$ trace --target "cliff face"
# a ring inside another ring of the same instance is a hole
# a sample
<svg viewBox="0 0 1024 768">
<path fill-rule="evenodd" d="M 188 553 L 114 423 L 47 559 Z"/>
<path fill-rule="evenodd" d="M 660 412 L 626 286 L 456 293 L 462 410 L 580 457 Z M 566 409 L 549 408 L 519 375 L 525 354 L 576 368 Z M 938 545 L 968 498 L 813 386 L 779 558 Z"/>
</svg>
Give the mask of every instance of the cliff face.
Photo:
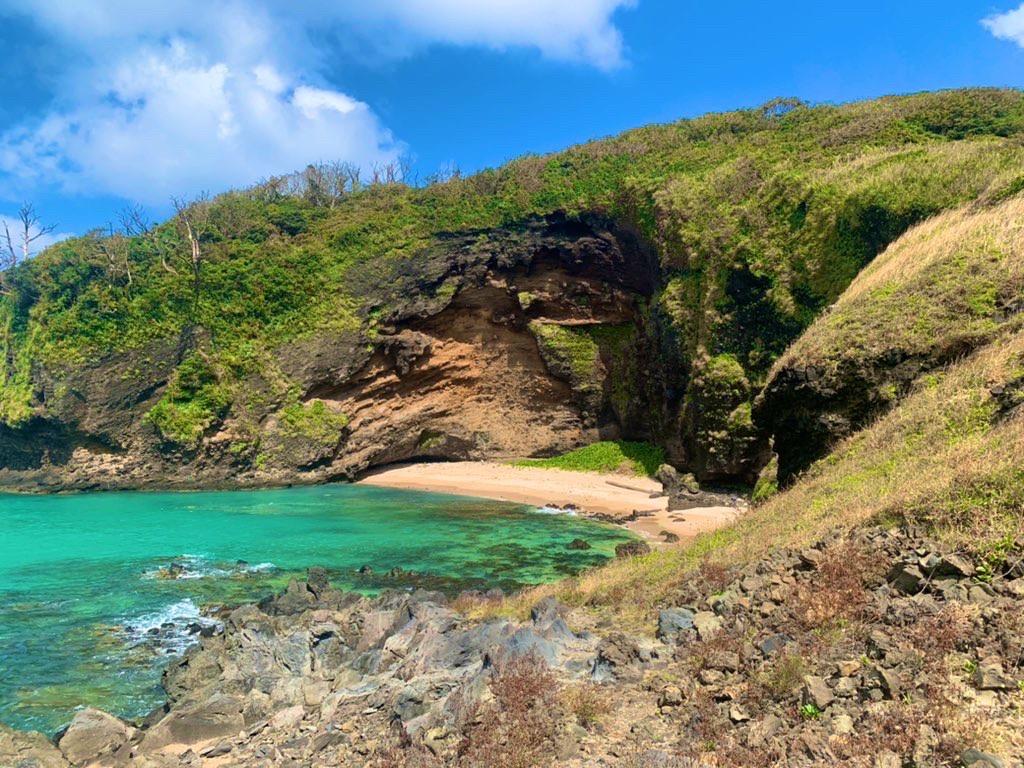
<svg viewBox="0 0 1024 768">
<path fill-rule="evenodd" d="M 949 211 L 981 216 L 1020 193 L 1024 97 L 1017 91 L 975 90 L 900 97 L 837 107 L 784 103 L 653 127 L 418 189 L 399 184 L 350 191 L 338 199 L 269 184 L 197 202 L 191 209 L 204 260 L 196 294 L 191 276 L 164 269 L 167 257 L 190 245 L 176 219 L 137 237 L 90 235 L 59 244 L 4 276 L 7 292 L 0 297 L 0 486 L 28 489 L 265 484 L 324 481 L 407 458 L 475 459 L 550 455 L 606 437 L 658 442 L 674 464 L 710 482 L 753 482 L 775 446 L 784 483 L 842 438 L 900 399 L 915 377 L 975 347 L 1020 306 L 1016 272 L 1000 282 L 981 237 L 968 257 L 952 256 L 916 278 L 861 295 L 852 280 L 913 226 Z M 865 349 L 856 324 L 878 312 L 874 326 L 915 331 Z M 930 302 L 937 284 L 970 287 L 959 300 Z M 964 333 L 945 333 L 958 316 L 971 318 Z M 836 349 L 818 350 L 813 340 L 825 337 Z"/>
<path fill-rule="evenodd" d="M 605 221 L 554 216 L 512 227 L 439 238 L 411 260 L 363 285 L 374 318 L 373 329 L 317 334 L 276 348 L 272 367 L 250 373 L 241 383 L 246 397 L 237 397 L 208 424 L 195 444 L 185 447 L 165 437 L 149 415 L 172 387 L 202 391 L 203 365 L 209 365 L 211 339 L 194 330 L 172 344 L 162 341 L 56 373 L 41 368 L 33 373 L 41 413 L 16 428 L 5 426 L 0 437 L 0 481 L 18 487 L 60 488 L 210 485 L 312 481 L 349 477 L 369 467 L 410 459 L 479 459 L 551 454 L 608 436 L 646 434 L 641 385 L 652 384 L 635 364 L 646 354 L 644 305 L 659 284 L 657 262 L 636 236 Z M 196 382 L 181 383 L 182 364 L 194 364 Z M 279 391 L 282 377 L 298 397 Z"/>
<path fill-rule="evenodd" d="M 763 427 L 774 435 L 781 481 L 786 482 L 832 450 L 844 438 L 849 437 L 905 399 L 916 388 L 949 373 L 949 366 L 988 346 L 1002 346 L 1021 325 L 1024 296 L 1024 240 L 1019 224 L 1024 211 L 1024 200 L 1017 196 L 991 206 L 974 206 L 937 216 L 901 237 L 860 274 L 838 301 L 778 361 L 756 403 L 755 413 Z"/>
</svg>

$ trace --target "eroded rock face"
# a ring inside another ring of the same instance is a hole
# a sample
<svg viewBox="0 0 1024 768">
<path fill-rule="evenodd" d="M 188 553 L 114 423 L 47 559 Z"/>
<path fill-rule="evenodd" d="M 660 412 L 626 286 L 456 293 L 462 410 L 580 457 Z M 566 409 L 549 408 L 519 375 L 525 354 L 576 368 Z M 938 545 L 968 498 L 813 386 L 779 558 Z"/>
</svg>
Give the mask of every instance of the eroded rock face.
<svg viewBox="0 0 1024 768">
<path fill-rule="evenodd" d="M 240 393 L 193 446 L 170 443 L 145 417 L 162 396 L 176 367 L 189 355 L 202 354 L 210 343 L 201 329 L 127 353 L 58 370 L 38 370 L 37 417 L 18 428 L 0 427 L 0 485 L 42 489 L 227 486 L 311 482 L 350 477 L 372 466 L 419 458 L 472 459 L 555 454 L 604 437 L 646 436 L 646 401 L 622 395 L 625 371 L 619 358 L 642 359 L 643 354 L 622 344 L 642 345 L 640 307 L 658 286 L 657 260 L 632 234 L 597 216 L 572 219 L 556 214 L 500 229 L 440 237 L 414 259 L 384 266 L 381 274 L 361 275 L 352 293 L 362 299 L 363 327 L 301 338 L 274 351 L 273 361 L 241 382 Z M 562 359 L 556 344 L 539 343 L 540 334 L 555 328 L 585 336 L 592 329 L 618 329 L 611 344 L 594 344 L 587 359 Z M 296 392 L 308 416 L 288 414 L 285 392 Z"/>
<path fill-rule="evenodd" d="M 897 350 L 890 350 L 877 360 L 845 360 L 834 366 L 804 361 L 791 363 L 774 372 L 755 402 L 754 418 L 764 431 L 773 435 L 773 447 L 778 457 L 778 480 L 784 484 L 827 453 L 834 444 L 865 426 L 873 418 L 891 408 L 898 398 L 921 373 L 942 364 L 942 360 L 905 356 Z"/>
</svg>

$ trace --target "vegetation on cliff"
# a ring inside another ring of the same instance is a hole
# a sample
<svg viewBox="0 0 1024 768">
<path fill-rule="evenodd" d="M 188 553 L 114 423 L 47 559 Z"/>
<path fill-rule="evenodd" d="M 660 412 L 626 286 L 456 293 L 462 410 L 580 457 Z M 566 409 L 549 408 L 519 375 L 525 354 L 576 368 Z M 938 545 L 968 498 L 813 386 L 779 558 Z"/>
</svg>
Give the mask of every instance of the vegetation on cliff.
<svg viewBox="0 0 1024 768">
<path fill-rule="evenodd" d="M 875 388 L 886 390 L 884 407 L 876 407 L 872 421 L 857 425 L 781 492 L 768 472 L 759 483 L 755 507 L 734 525 L 697 539 L 691 546 L 618 562 L 558 585 L 545 587 L 501 607 L 515 613 L 545 594 L 637 624 L 648 621 L 654 610 L 707 563 L 749 563 L 779 548 L 804 546 L 836 529 L 851 529 L 871 524 L 916 526 L 993 569 L 1005 567 L 1006 554 L 1024 535 L 1024 315 L 1012 308 L 1021 298 L 1021 199 L 1016 197 L 992 206 L 979 205 L 939 216 L 907 232 L 868 268 L 777 364 L 780 371 L 793 364 L 817 368 L 822 374 L 790 394 L 794 402 L 807 399 L 811 413 L 843 412 L 848 404 L 835 394 L 838 384 L 827 380 L 851 361 L 878 360 L 869 378 L 854 380 L 869 397 Z M 960 352 L 954 357 L 933 352 L 951 345 Z"/>
<path fill-rule="evenodd" d="M 326 196 L 309 170 L 299 186 L 271 182 L 195 202 L 161 225 L 112 236 L 101 232 L 63 242 L 18 267 L 7 279 L 12 291 L 1 298 L 0 422 L 12 427 L 59 412 L 74 371 L 120 351 L 145 359 L 154 342 L 180 341 L 177 374 L 150 383 L 162 395 L 145 418 L 164 441 L 195 450 L 222 419 L 234 418 L 246 444 L 257 445 L 264 417 L 293 403 L 296 383 L 280 366 L 282 348 L 322 336 L 341 339 L 353 349 L 372 347 L 403 307 L 415 301 L 420 314 L 440 311 L 462 287 L 457 276 L 435 273 L 431 258 L 457 236 L 486 248 L 493 232 L 545 214 L 600 215 L 638 234 L 657 256 L 655 289 L 637 320 L 645 351 L 643 370 L 617 379 L 647 412 L 632 417 L 637 435 L 664 443 L 673 457 L 709 479 L 753 478 L 767 457 L 764 438 L 751 416 L 752 402 L 777 358 L 886 246 L 918 221 L 965 204 L 994 205 L 1023 188 L 1024 94 L 1008 90 L 969 90 L 896 97 L 839 106 L 780 101 L 756 108 L 645 127 L 547 156 L 528 156 L 468 177 L 457 176 L 419 188 L 395 182 L 346 186 L 343 194 Z M 980 331 L 1000 302 L 980 278 L 966 301 Z M 194 247 L 203 255 L 195 270 L 181 256 Z M 192 381 L 196 359 L 205 361 L 202 381 Z M 581 373 L 581 358 L 570 361 L 575 376 Z"/>
</svg>

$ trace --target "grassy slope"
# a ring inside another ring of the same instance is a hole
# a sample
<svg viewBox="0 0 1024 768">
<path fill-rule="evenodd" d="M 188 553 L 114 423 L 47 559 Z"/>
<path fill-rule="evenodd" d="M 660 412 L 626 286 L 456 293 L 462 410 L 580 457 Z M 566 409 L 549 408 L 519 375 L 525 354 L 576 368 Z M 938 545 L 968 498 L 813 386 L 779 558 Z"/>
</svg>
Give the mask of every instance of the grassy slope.
<svg viewBox="0 0 1024 768">
<path fill-rule="evenodd" d="M 908 233 L 846 292 L 833 311 L 814 324 L 801 342 L 804 347 L 856 354 L 872 349 L 896 347 L 917 337 L 915 295 L 929 296 L 926 323 L 945 316 L 939 335 L 983 331 L 988 344 L 942 370 L 922 375 L 900 404 L 867 428 L 846 440 L 810 469 L 792 487 L 755 508 L 736 525 L 700 538 L 688 547 L 624 561 L 507 602 L 502 611 L 523 612 L 542 594 L 553 593 L 569 603 L 586 606 L 649 630 L 651 611 L 665 603 L 705 557 L 732 563 L 755 559 L 774 547 L 801 547 L 835 527 L 851 527 L 870 522 L 906 522 L 926 525 L 939 536 L 984 558 L 998 558 L 1008 542 L 1024 535 L 1024 314 L 1006 317 L 997 327 L 965 311 L 953 311 L 987 279 L 1018 280 L 1024 261 L 1023 199 L 1012 199 L 992 209 L 966 210 L 944 215 Z M 871 319 L 837 345 L 834 336 L 844 314 Z M 906 291 L 908 301 L 890 304 L 891 297 Z"/>
<path fill-rule="evenodd" d="M 1024 217 L 1024 198 L 1015 197 L 988 208 L 968 208 L 945 213 L 912 230 L 870 264 L 817 324 L 788 349 L 776 366 L 781 367 L 792 361 L 815 364 L 825 373 L 862 358 L 878 358 L 896 351 L 908 356 L 943 355 L 947 352 L 974 348 L 992 339 L 1012 315 L 1013 308 L 1024 293 L 1024 247 L 1020 223 Z"/>
<path fill-rule="evenodd" d="M 810 108 L 779 105 L 642 128 L 545 157 L 525 157 L 497 169 L 421 189 L 393 186 L 366 189 L 330 209 L 253 190 L 222 195 L 212 204 L 204 293 L 194 320 L 208 330 L 209 348 L 169 393 L 155 420 L 184 436 L 249 395 L 239 383 L 250 371 L 274 372 L 273 351 L 283 342 L 317 333 L 362 331 L 369 339 L 389 310 L 366 285 L 383 285 L 441 232 L 494 227 L 557 210 L 603 212 L 634 225 L 656 246 L 669 280 L 651 307 L 678 368 L 712 388 L 714 370 L 743 371 L 740 390 L 752 395 L 775 359 L 877 252 L 914 222 L 982 196 L 996 200 L 1024 186 L 1024 149 L 1015 138 L 1024 132 L 1024 98 L 1019 92 L 986 90 L 928 94 L 847 105 Z M 54 372 L 101 355 L 177 335 L 191 320 L 188 276 L 164 271 L 151 244 L 136 239 L 129 245 L 134 283 L 106 279 L 97 239 L 81 238 L 51 248 L 14 274 L 16 296 L 0 299 L 0 344 L 10 364 L 0 371 L 0 420 L 16 424 L 32 412 L 30 372 L 39 363 Z M 743 407 L 731 402 L 715 424 L 743 423 Z M 170 247 L 184 247 L 174 225 L 164 224 L 157 236 Z M 287 405 L 294 383 L 281 379 L 277 396 Z"/>
</svg>

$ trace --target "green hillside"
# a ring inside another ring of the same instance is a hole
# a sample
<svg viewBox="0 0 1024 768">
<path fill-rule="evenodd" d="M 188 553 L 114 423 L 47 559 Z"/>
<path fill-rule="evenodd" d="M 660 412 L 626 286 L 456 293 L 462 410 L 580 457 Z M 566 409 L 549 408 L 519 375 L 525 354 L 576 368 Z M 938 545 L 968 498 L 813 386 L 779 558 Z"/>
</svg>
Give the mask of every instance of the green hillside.
<svg viewBox="0 0 1024 768">
<path fill-rule="evenodd" d="M 751 406 L 775 361 L 872 259 L 909 227 L 937 213 L 969 203 L 992 205 L 1024 188 L 1024 95 L 1016 91 L 972 90 L 895 97 L 841 106 L 809 106 L 790 101 L 639 129 L 547 156 L 527 156 L 496 169 L 415 188 L 399 183 L 370 183 L 330 196 L 309 183 L 295 194 L 269 183 L 192 205 L 203 256 L 198 287 L 182 259 L 190 249 L 181 220 L 166 221 L 144 237 L 89 235 L 56 245 L 7 276 L 10 293 L 0 298 L 4 366 L 0 366 L 0 422 L 13 429 L 61 411 L 62 383 L 75 370 L 120 351 L 141 350 L 134 364 L 144 369 L 153 345 L 163 340 L 184 350 L 160 399 L 146 419 L 168 443 L 196 447 L 207 430 L 230 414 L 234 419 L 299 405 L 304 388 L 279 367 L 282 346 L 326 333 L 370 349 L 412 287 L 443 307 L 460 283 L 424 267 L 454 234 L 478 239 L 484 248 L 493 231 L 547 214 L 602 216 L 637 234 L 656 254 L 660 273 L 640 322 L 649 353 L 643 436 L 668 445 L 704 478 L 748 477 L 763 463 L 765 434 L 752 422 Z M 261 440 L 256 428 L 236 441 L 243 453 Z M 988 306 L 991 297 L 980 288 L 970 300 Z M 340 430 L 346 415 L 326 414 Z"/>
</svg>

